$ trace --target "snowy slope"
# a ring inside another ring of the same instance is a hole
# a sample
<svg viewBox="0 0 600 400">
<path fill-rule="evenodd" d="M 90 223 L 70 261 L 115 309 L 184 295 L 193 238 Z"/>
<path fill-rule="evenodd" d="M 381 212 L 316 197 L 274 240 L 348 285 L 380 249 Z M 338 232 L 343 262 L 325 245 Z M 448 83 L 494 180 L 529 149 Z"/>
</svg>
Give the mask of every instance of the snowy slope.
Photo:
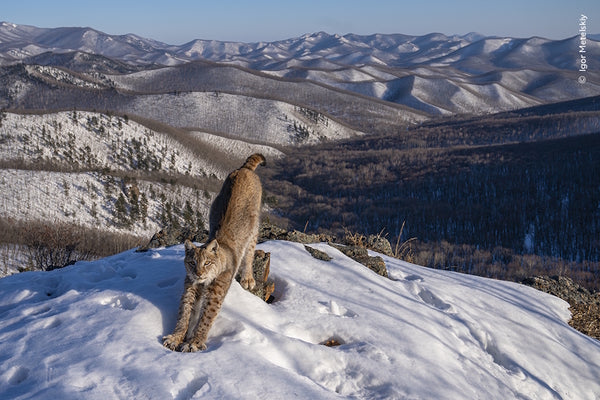
<svg viewBox="0 0 600 400">
<path fill-rule="evenodd" d="M 168 134 L 152 130 L 136 122 L 127 120 L 122 117 L 90 112 L 59 112 L 39 115 L 5 113 L 0 124 L 0 137 L 2 141 L 0 148 L 0 159 L 4 161 L 27 160 L 36 159 L 58 164 L 63 163 L 83 168 L 108 169 L 124 171 L 142 170 L 147 171 L 159 171 L 196 176 L 212 174 L 224 178 L 228 173 L 210 160 L 201 159 L 191 150 Z"/>
<path fill-rule="evenodd" d="M 319 120 L 312 120 L 299 111 L 299 107 L 284 102 L 223 93 L 205 92 L 193 92 L 174 95 L 168 94 L 138 96 L 129 107 L 128 111 L 140 115 L 151 115 L 156 119 L 164 123 L 181 128 L 190 128 L 227 134 L 244 140 L 276 145 L 305 144 L 314 144 L 324 140 L 338 140 L 364 134 L 339 123 L 321 114 Z M 301 136 L 299 126 L 304 127 L 308 135 Z M 182 114 L 181 110 L 194 110 Z"/>
<path fill-rule="evenodd" d="M 302 83 L 297 89 L 313 92 L 307 97 L 318 97 L 323 90 L 352 94 L 403 105 L 405 118 L 415 122 L 426 112 L 430 116 L 453 113 L 486 113 L 599 95 L 600 91 L 600 74 L 592 68 L 585 72 L 586 84 L 579 84 L 579 57 L 574 57 L 579 48 L 579 35 L 557 41 L 540 38 L 485 37 L 476 34 L 447 36 L 439 33 L 416 36 L 396 34 L 340 35 L 320 32 L 279 41 L 251 43 L 194 40 L 179 46 L 166 44 L 132 35 L 111 35 L 89 28 L 67 28 L 45 29 L 0 22 L 0 69 L 0 80 L 6 88 L 5 107 L 41 108 L 24 102 L 23 97 L 28 90 L 36 90 L 37 78 L 74 85 L 80 88 L 116 88 L 120 90 L 140 90 L 145 93 L 170 93 L 178 91 L 211 91 L 197 87 L 207 86 L 220 91 L 241 94 L 259 89 L 253 96 L 275 96 L 278 100 L 308 106 L 351 124 L 352 119 L 306 100 L 300 103 L 295 95 L 266 77 L 278 78 L 276 82 L 289 84 Z M 588 38 L 586 45 L 588 65 L 600 64 L 600 42 Z M 106 109 L 114 92 L 108 89 L 106 102 L 87 108 Z M 199 66 L 218 70 L 208 81 Z M 28 77 L 17 67 L 20 62 L 28 66 Z M 413 87 L 405 77 L 418 78 Z M 434 74 L 421 74 L 422 69 L 433 69 Z M 458 95 L 447 97 L 448 90 Z M 80 71 L 81 76 L 66 71 Z M 497 73 L 504 75 L 499 83 Z M 527 77 L 525 85 L 518 81 Z"/>
<path fill-rule="evenodd" d="M 180 185 L 142 180 L 136 181 L 135 188 L 147 198 L 147 217 L 126 226 L 120 226 L 115 221 L 115 203 L 120 193 L 123 193 L 121 180 L 108 177 L 96 172 L 70 173 L 8 169 L 0 169 L 0 218 L 13 218 L 18 221 L 34 221 L 50 223 L 66 223 L 113 231 L 119 231 L 148 238 L 164 227 L 161 218 L 165 204 L 169 202 L 179 209 L 187 202 L 206 219 L 211 201 L 200 190 Z M 131 190 L 132 185 L 128 184 L 126 192 Z"/>
<path fill-rule="evenodd" d="M 271 276 L 276 281 L 275 303 L 266 304 L 234 283 L 210 334 L 206 353 L 174 353 L 161 346 L 161 337 L 173 329 L 184 276 L 182 245 L 138 254 L 130 251 L 94 262 L 84 262 L 48 273 L 32 272 L 0 279 L 0 398 L 121 399 L 258 399 L 342 399 L 596 399 L 600 397 L 600 343 L 573 330 L 566 323 L 569 317 L 568 303 L 521 285 L 419 267 L 385 257 L 391 279 L 382 278 L 325 244 L 313 245 L 334 257 L 330 262 L 315 260 L 301 245 L 287 242 L 267 242 L 257 247 L 271 253 Z M 332 337 L 343 344 L 335 348 L 319 345 Z"/>
<path fill-rule="evenodd" d="M 201 215 L 207 215 L 210 199 L 203 190 L 174 184 L 156 177 L 150 181 L 153 173 L 172 174 L 169 176 L 188 176 L 195 180 L 210 175 L 223 180 L 229 171 L 213 159 L 202 157 L 170 134 L 152 130 L 143 125 L 120 117 L 88 112 L 60 112 L 40 115 L 25 115 L 4 113 L 0 126 L 0 160 L 6 169 L 0 169 L 0 217 L 28 221 L 62 222 L 113 230 L 120 230 L 137 235 L 150 236 L 161 228 L 160 216 L 167 201 L 179 209 L 188 201 Z M 134 184 L 139 195 L 147 199 L 147 218 L 124 228 L 115 226 L 115 202 L 122 192 L 126 197 Z M 127 183 L 119 172 L 142 178 Z M 211 149 L 213 154 L 221 154 L 217 149 Z M 48 172 L 39 169 L 49 167 Z M 28 165 L 33 163 L 33 171 Z"/>
</svg>

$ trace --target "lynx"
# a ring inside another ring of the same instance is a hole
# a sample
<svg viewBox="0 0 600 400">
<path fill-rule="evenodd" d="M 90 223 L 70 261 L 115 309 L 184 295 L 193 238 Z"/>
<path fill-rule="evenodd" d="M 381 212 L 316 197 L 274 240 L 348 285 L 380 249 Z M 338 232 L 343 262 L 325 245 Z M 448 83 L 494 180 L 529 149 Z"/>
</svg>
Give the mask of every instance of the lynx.
<svg viewBox="0 0 600 400">
<path fill-rule="evenodd" d="M 173 333 L 163 337 L 163 345 L 169 349 L 184 352 L 205 351 L 208 333 L 220 309 L 232 281 L 241 267 L 241 285 L 246 289 L 254 289 L 255 283 L 252 272 L 252 264 L 258 233 L 262 191 L 260 180 L 254 171 L 258 165 L 266 165 L 265 157 L 260 154 L 254 154 L 248 158 L 243 166 L 230 174 L 225 181 L 220 192 L 211 206 L 209 218 L 210 231 L 207 243 L 197 248 L 191 241 L 185 241 L 185 257 L 184 261 L 186 272 L 183 294 L 181 298 L 176 326 Z"/>
</svg>

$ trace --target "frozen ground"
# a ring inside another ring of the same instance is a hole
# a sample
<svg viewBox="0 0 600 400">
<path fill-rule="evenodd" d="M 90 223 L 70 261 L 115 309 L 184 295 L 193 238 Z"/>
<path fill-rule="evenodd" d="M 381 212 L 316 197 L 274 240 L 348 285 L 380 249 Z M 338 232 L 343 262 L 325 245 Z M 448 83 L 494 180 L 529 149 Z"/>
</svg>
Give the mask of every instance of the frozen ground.
<svg viewBox="0 0 600 400">
<path fill-rule="evenodd" d="M 266 242 L 257 247 L 271 253 L 271 276 L 276 282 L 275 302 L 268 304 L 233 284 L 209 337 L 207 352 L 182 354 L 162 348 L 161 337 L 173 329 L 184 276 L 182 245 L 139 253 L 130 251 L 94 262 L 84 262 L 53 272 L 29 272 L 0 279 L 0 399 L 48 398 L 73 399 L 341 399 L 600 399 L 600 343 L 575 331 L 566 322 L 569 318 L 568 305 L 562 300 L 521 285 L 419 267 L 384 256 L 391 279 L 380 277 L 326 244 L 313 245 L 334 258 L 329 262 L 313 259 L 302 245 L 288 242 Z M 328 348 L 320 343 L 334 337 L 342 345 Z"/>
</svg>

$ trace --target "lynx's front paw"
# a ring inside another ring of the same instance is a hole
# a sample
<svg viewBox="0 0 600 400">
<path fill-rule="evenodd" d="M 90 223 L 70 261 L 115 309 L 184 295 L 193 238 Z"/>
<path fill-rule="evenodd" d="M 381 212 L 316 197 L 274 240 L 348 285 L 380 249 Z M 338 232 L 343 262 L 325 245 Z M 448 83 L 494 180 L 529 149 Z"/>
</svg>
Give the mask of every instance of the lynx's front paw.
<svg viewBox="0 0 600 400">
<path fill-rule="evenodd" d="M 184 352 L 194 352 L 203 351 L 207 349 L 207 346 L 203 343 L 192 343 L 186 342 L 188 343 L 184 343 L 180 346 L 179 351 Z"/>
<path fill-rule="evenodd" d="M 180 344 L 183 341 L 172 334 L 163 337 L 163 346 L 173 351 L 175 351 Z"/>
<path fill-rule="evenodd" d="M 255 280 L 252 276 L 250 277 L 243 277 L 240 281 L 241 286 L 245 289 L 249 290 L 253 290 L 256 284 Z"/>
</svg>

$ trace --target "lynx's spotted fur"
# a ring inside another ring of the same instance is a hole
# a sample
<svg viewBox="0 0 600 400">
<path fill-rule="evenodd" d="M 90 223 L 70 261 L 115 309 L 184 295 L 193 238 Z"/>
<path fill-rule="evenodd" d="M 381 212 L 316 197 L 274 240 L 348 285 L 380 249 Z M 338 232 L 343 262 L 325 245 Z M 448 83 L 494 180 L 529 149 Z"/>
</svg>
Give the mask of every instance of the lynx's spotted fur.
<svg viewBox="0 0 600 400">
<path fill-rule="evenodd" d="M 189 241 L 185 242 L 185 261 L 186 275 L 183 294 L 181 299 L 177 323 L 173 333 L 163 337 L 163 345 L 169 349 L 185 352 L 205 351 L 208 333 L 220 309 L 231 283 L 241 266 L 241 283 L 244 288 L 251 289 L 256 285 L 252 273 L 252 264 L 258 233 L 262 191 L 260 180 L 254 171 L 258 165 L 265 165 L 265 157 L 259 154 L 254 154 L 248 158 L 243 166 L 229 174 L 210 209 L 210 234 L 206 244 L 198 247 Z"/>
</svg>

